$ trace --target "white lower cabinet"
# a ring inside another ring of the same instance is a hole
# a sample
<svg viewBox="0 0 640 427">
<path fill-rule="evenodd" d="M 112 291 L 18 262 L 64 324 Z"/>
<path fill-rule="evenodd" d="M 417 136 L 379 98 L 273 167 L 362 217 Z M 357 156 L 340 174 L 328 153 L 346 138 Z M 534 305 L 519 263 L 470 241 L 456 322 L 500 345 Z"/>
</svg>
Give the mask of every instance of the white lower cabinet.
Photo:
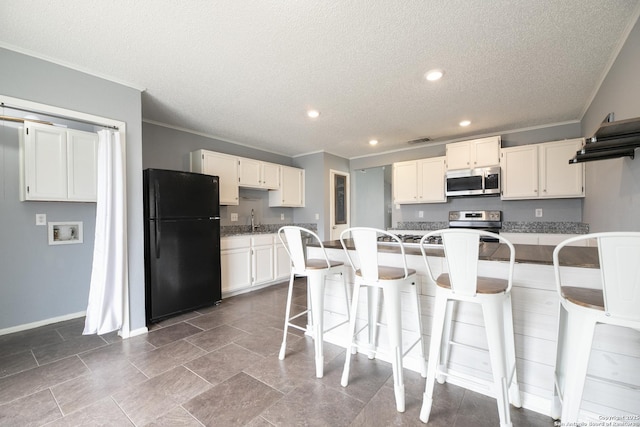
<svg viewBox="0 0 640 427">
<path fill-rule="evenodd" d="M 290 264 L 289 257 L 284 247 L 279 241 L 276 234 L 261 234 L 259 235 L 245 235 L 225 237 L 221 238 L 221 265 L 222 293 L 227 296 L 252 290 L 253 287 L 276 283 L 288 278 L 290 273 Z"/>
<path fill-rule="evenodd" d="M 257 285 L 267 283 L 273 281 L 275 277 L 274 272 L 274 240 L 273 235 L 259 235 L 251 238 L 252 243 L 251 247 L 252 251 L 252 285 Z"/>
<path fill-rule="evenodd" d="M 289 255 L 284 246 L 276 235 L 275 240 L 275 258 L 274 262 L 275 270 L 275 280 L 287 279 L 290 277 L 291 271 L 291 261 Z"/>
<path fill-rule="evenodd" d="M 221 239 L 221 286 L 223 294 L 227 294 L 247 288 L 251 286 L 251 270 L 252 266 L 251 247 L 251 240 L 249 236 L 234 236 L 232 237 L 225 237 Z"/>
</svg>

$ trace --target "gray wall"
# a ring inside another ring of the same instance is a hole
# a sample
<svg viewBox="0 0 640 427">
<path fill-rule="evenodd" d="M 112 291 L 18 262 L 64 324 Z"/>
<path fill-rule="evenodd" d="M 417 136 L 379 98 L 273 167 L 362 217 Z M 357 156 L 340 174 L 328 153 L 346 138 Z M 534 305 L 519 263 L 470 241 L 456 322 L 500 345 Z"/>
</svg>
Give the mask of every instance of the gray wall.
<svg viewBox="0 0 640 427">
<path fill-rule="evenodd" d="M 190 153 L 199 149 L 203 149 L 285 165 L 291 165 L 292 158 L 259 150 L 201 135 L 150 123 L 143 123 L 143 169 L 154 168 L 186 171 L 190 171 Z M 264 190 L 240 189 L 240 198 L 238 206 L 221 206 L 221 226 L 242 225 L 250 225 L 253 208 L 256 224 L 282 224 L 294 222 L 294 213 L 298 208 L 272 208 L 268 206 L 268 191 Z M 238 213 L 238 221 L 232 222 L 230 218 L 232 213 Z M 281 220 L 281 213 L 285 216 L 285 220 Z"/>
<path fill-rule="evenodd" d="M 317 223 L 317 234 L 324 239 L 325 231 L 324 210 L 325 208 L 324 189 L 326 185 L 324 181 L 324 153 L 316 153 L 308 155 L 294 158 L 293 166 L 305 169 L 305 208 L 295 208 L 294 217 L 296 222 L 303 223 Z M 316 212 L 320 216 L 320 220 L 315 219 Z"/>
<path fill-rule="evenodd" d="M 0 290 L 0 330 L 25 324 L 68 315 L 86 310 L 92 260 L 95 204 L 87 203 L 21 202 L 18 198 L 18 167 L 16 129 L 5 124 L 0 130 L 0 158 L 2 165 L 0 176 L 0 217 L 4 221 L 0 231 L 0 271 L 2 275 Z M 131 326 L 134 330 L 145 326 L 144 309 L 144 283 L 141 172 L 142 168 L 141 99 L 139 91 L 19 53 L 0 48 L 0 94 L 126 122 L 128 208 L 130 305 Z M 35 213 L 47 213 L 47 221 L 66 220 L 81 220 L 84 224 L 84 244 L 51 247 L 47 244 L 46 227 L 35 226 Z"/>
<path fill-rule="evenodd" d="M 584 205 L 584 220 L 590 224 L 590 230 L 594 232 L 607 231 L 640 231 L 640 159 L 633 159 L 623 158 L 590 162 L 586 164 L 587 194 Z M 640 117 L 640 43 L 640 22 L 637 22 L 581 122 L 584 135 L 591 136 L 609 112 L 615 112 L 615 121 Z M 636 149 L 636 156 L 640 153 Z"/>
<path fill-rule="evenodd" d="M 351 177 L 354 189 L 352 199 L 351 221 L 353 226 L 370 227 L 382 229 L 386 229 L 390 227 L 391 219 L 387 212 L 386 208 L 391 188 L 385 182 L 385 172 L 391 169 L 388 165 L 365 169 L 359 169 L 352 172 Z M 389 217 L 388 221 L 385 219 Z"/>
<path fill-rule="evenodd" d="M 349 173 L 349 161 L 333 154 L 321 152 L 293 158 L 293 165 L 305 169 L 305 191 L 306 199 L 304 208 L 297 208 L 294 215 L 296 222 L 307 223 L 317 223 L 318 231 L 318 235 L 323 239 L 330 239 L 330 207 L 328 202 L 330 199 L 330 171 L 333 170 Z M 321 218 L 318 220 L 314 219 L 316 214 Z"/>
</svg>

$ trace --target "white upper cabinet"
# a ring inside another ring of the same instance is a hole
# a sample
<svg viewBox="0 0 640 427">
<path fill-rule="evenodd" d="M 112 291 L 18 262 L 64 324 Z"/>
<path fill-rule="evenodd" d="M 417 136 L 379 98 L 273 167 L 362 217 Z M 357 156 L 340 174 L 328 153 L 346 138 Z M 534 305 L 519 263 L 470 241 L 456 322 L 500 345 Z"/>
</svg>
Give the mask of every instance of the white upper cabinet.
<svg viewBox="0 0 640 427">
<path fill-rule="evenodd" d="M 584 138 L 575 139 L 512 147 L 502 149 L 501 156 L 502 180 L 502 199 L 566 198 L 584 197 L 585 193 L 584 186 L 584 164 L 569 164 L 569 161 L 584 144 Z"/>
<path fill-rule="evenodd" d="M 538 148 L 533 144 L 502 149 L 501 156 L 502 199 L 522 199 L 537 198 L 539 182 L 538 173 Z"/>
<path fill-rule="evenodd" d="M 260 161 L 246 158 L 239 158 L 238 162 L 239 168 L 239 184 L 241 187 L 245 187 L 261 189 L 279 189 L 279 177 L 280 165 Z"/>
<path fill-rule="evenodd" d="M 286 166 L 280 166 L 280 189 L 269 191 L 269 207 L 304 207 L 305 203 L 305 195 L 304 191 L 305 183 L 305 177 L 304 170 Z"/>
<path fill-rule="evenodd" d="M 198 150 L 191 153 L 191 171 L 220 177 L 219 178 L 219 196 L 221 205 L 239 205 L 239 198 L 238 159 L 237 157 L 206 150 Z"/>
<path fill-rule="evenodd" d="M 549 198 L 580 197 L 585 197 L 584 183 L 585 181 L 585 167 L 584 163 L 569 164 L 569 162 L 584 145 L 584 138 L 579 138 L 570 140 L 553 142 L 542 144 L 539 150 L 540 172 L 540 186 L 541 192 L 539 196 Z"/>
<path fill-rule="evenodd" d="M 97 146 L 98 138 L 96 133 L 69 130 L 49 125 L 25 122 L 25 126 L 22 130 L 20 136 L 20 199 L 34 201 L 59 201 L 96 202 L 96 195 Z"/>
<path fill-rule="evenodd" d="M 67 179 L 68 199 L 74 201 L 96 201 L 97 193 L 97 161 L 98 135 L 94 133 L 72 130 L 67 130 L 67 153 L 68 175 Z"/>
<path fill-rule="evenodd" d="M 266 162 L 209 151 L 200 149 L 191 153 L 191 171 L 212 175 L 220 176 L 220 205 L 239 205 L 239 187 L 245 187 L 269 190 L 269 206 L 286 207 L 304 207 L 304 170 Z"/>
<path fill-rule="evenodd" d="M 430 158 L 396 163 L 393 164 L 393 200 L 395 204 L 436 203 L 446 201 L 445 190 L 445 157 Z"/>
<path fill-rule="evenodd" d="M 485 138 L 446 144 L 446 170 L 470 169 L 489 166 L 495 166 L 499 164 L 500 154 L 500 148 L 501 136 L 494 136 Z"/>
</svg>

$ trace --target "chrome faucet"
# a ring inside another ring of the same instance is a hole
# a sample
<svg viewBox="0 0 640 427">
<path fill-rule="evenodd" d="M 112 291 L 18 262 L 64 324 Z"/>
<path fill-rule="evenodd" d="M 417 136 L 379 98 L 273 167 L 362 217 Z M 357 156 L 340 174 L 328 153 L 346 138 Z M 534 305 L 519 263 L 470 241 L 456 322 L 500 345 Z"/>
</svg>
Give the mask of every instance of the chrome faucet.
<svg viewBox="0 0 640 427">
<path fill-rule="evenodd" d="M 253 208 L 251 211 L 251 231 L 252 233 L 256 231 L 258 227 L 258 226 L 255 225 L 255 221 L 254 210 Z"/>
</svg>

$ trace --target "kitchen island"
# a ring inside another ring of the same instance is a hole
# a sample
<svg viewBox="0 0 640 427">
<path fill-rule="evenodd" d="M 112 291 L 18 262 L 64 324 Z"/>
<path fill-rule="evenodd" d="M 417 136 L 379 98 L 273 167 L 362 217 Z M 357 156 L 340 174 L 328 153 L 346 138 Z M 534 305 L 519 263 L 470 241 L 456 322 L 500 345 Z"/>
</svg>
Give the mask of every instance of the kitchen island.
<svg viewBox="0 0 640 427">
<path fill-rule="evenodd" d="M 524 408 L 548 415 L 552 398 L 559 300 L 556 289 L 552 257 L 554 246 L 530 245 L 515 245 L 516 251 L 512 296 L 518 379 Z M 600 416 L 640 414 L 640 332 L 608 325 L 599 325 L 596 330 L 582 406 L 583 416 L 595 420 Z M 477 304 L 459 303 L 454 313 L 453 341 L 462 344 L 452 346 L 449 369 L 491 381 L 490 364 L 480 308 Z M 600 288 L 600 275 L 597 247 L 569 247 L 563 251 L 561 259 L 564 284 Z M 406 247 L 408 267 L 416 270 L 420 294 L 422 327 L 427 355 L 429 343 L 435 286 L 427 275 L 425 262 L 418 248 Z M 481 242 L 478 275 L 506 278 L 508 254 L 506 244 Z M 328 280 L 325 304 L 325 321 L 334 325 L 342 321 L 345 312 L 339 283 Z M 380 263 L 388 265 L 399 265 L 400 255 L 399 248 L 391 245 L 380 245 Z M 427 259 L 436 276 L 446 268 L 441 248 L 428 248 Z M 329 258 L 349 263 L 340 241 L 323 242 Z M 345 347 L 346 328 L 338 328 L 324 335 L 325 340 Z M 491 396 L 490 391 L 471 381 L 452 379 L 451 383 Z M 418 331 L 412 313 L 403 313 L 403 328 L 407 334 L 407 342 L 412 331 Z M 417 371 L 419 353 L 415 347 L 405 360 L 405 367 Z M 358 323 L 360 328 L 365 323 L 366 296 L 359 307 Z M 319 247 L 310 245 L 307 249 L 310 258 L 320 257 Z M 386 341 L 386 330 L 382 324 L 379 335 L 379 344 L 384 347 Z M 601 379 L 633 383 L 631 388 L 605 382 Z M 348 283 L 353 283 L 353 273 L 349 267 L 347 277 Z M 347 247 L 352 250 L 351 242 L 346 241 Z M 409 301 L 408 293 L 402 301 Z M 379 356 L 384 360 L 390 361 L 386 356 Z M 411 305 L 403 303 L 403 309 Z M 380 322 L 385 322 L 383 314 Z"/>
</svg>

